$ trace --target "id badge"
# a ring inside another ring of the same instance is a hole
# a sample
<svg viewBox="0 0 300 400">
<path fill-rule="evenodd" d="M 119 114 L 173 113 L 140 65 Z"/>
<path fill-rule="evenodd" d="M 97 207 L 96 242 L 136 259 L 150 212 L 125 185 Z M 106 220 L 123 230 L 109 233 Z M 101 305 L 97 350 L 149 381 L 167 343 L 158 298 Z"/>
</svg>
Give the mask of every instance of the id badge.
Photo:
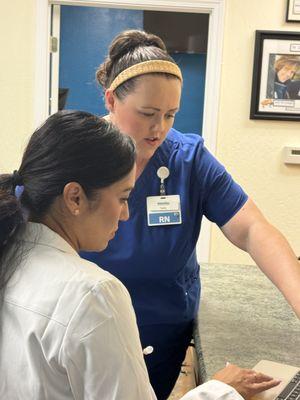
<svg viewBox="0 0 300 400">
<path fill-rule="evenodd" d="M 151 196 L 147 197 L 147 214 L 148 226 L 152 226 L 181 224 L 182 222 L 181 214 L 180 195 L 169 195 L 167 196 Z"/>
</svg>

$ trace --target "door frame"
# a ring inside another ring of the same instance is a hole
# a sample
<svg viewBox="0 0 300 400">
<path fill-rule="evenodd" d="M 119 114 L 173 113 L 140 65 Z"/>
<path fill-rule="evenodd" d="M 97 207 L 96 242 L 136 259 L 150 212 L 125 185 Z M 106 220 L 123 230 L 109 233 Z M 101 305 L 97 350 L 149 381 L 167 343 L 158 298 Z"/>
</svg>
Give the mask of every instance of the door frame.
<svg viewBox="0 0 300 400">
<path fill-rule="evenodd" d="M 34 123 L 35 127 L 40 125 L 49 115 L 50 62 L 49 51 L 50 43 L 51 9 L 51 5 L 62 5 L 85 6 L 127 9 L 134 9 L 181 12 L 202 13 L 209 14 L 209 24 L 204 103 L 203 118 L 203 136 L 205 140 L 206 147 L 214 154 L 216 149 L 217 129 L 219 105 L 223 42 L 224 23 L 225 11 L 225 0 L 173 0 L 62 0 L 36 0 L 36 39 L 34 109 Z M 211 224 L 205 217 L 202 222 L 201 234 L 197 246 L 198 259 L 202 262 L 209 262 L 211 231 Z"/>
</svg>

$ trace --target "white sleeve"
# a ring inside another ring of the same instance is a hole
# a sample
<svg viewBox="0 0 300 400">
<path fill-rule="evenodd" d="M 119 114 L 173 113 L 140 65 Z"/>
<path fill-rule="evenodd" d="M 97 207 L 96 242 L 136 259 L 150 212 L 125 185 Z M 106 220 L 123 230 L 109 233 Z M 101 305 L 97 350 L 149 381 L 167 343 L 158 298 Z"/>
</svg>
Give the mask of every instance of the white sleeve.
<svg viewBox="0 0 300 400">
<path fill-rule="evenodd" d="M 203 384 L 190 391 L 179 400 L 244 400 L 242 396 L 232 387 L 220 381 L 216 380 L 211 380 Z"/>
<path fill-rule="evenodd" d="M 97 284 L 85 295 L 77 308 L 67 329 L 65 337 L 60 353 L 60 362 L 67 372 L 73 396 L 77 400 L 152 400 L 157 400 L 150 383 L 142 351 L 134 313 L 130 297 L 125 287 L 116 279 L 111 278 L 106 281 Z"/>
</svg>

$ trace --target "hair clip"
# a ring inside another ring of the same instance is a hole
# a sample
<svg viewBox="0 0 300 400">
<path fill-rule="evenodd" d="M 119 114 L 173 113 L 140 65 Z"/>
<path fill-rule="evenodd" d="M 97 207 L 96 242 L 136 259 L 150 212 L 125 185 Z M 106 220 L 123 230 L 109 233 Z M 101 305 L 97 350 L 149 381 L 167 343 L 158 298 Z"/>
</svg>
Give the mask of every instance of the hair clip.
<svg viewBox="0 0 300 400">
<path fill-rule="evenodd" d="M 23 185 L 19 186 L 21 185 L 17 185 L 15 188 L 15 197 L 19 200 L 24 191 L 24 187 Z"/>
</svg>

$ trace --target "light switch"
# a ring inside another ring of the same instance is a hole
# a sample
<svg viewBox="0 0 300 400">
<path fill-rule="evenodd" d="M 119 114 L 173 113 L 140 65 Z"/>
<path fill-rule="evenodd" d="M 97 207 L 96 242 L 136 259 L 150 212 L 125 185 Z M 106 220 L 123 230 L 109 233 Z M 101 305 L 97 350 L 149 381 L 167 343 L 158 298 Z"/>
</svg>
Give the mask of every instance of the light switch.
<svg viewBox="0 0 300 400">
<path fill-rule="evenodd" d="M 283 157 L 284 163 L 289 164 L 300 164 L 300 147 L 297 147 L 285 146 L 283 150 Z"/>
</svg>

